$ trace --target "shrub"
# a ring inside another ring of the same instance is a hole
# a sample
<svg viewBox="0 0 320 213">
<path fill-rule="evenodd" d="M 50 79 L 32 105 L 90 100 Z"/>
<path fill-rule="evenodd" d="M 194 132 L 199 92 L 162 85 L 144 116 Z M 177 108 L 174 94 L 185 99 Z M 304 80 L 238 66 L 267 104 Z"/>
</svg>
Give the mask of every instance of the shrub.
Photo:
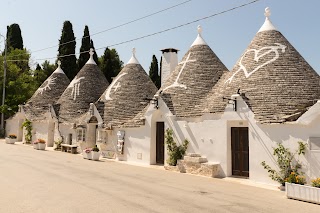
<svg viewBox="0 0 320 213">
<path fill-rule="evenodd" d="M 169 158 L 167 159 L 167 163 L 172 166 L 176 166 L 177 162 L 178 159 L 182 159 L 187 149 L 189 142 L 186 138 L 181 146 L 177 146 L 176 142 L 174 142 L 173 137 L 173 130 L 171 129 L 167 129 L 166 132 L 165 136 L 165 140 L 167 145 L 168 155 L 169 153 Z"/>
<path fill-rule="evenodd" d="M 14 134 L 10 134 L 9 133 L 8 138 L 12 139 L 16 139 L 18 137 Z"/>
<path fill-rule="evenodd" d="M 61 150 L 61 148 L 62 140 L 59 140 L 54 142 L 56 144 L 56 148 L 53 150 Z"/>
<path fill-rule="evenodd" d="M 22 129 L 24 126 L 26 131 L 25 138 L 26 143 L 31 143 L 32 137 L 32 124 L 30 120 L 26 119 L 23 123 L 22 125 Z"/>
<path fill-rule="evenodd" d="M 295 172 L 291 172 L 288 178 L 285 179 L 285 182 L 293 183 L 303 185 L 306 183 L 305 177 L 301 175 L 297 175 Z"/>
<path fill-rule="evenodd" d="M 306 144 L 302 142 L 298 142 L 299 146 L 297 150 L 293 153 L 287 148 L 285 148 L 282 144 L 278 144 L 278 147 L 272 149 L 274 150 L 273 154 L 276 158 L 276 162 L 279 169 L 279 172 L 274 169 L 272 169 L 264 160 L 261 164 L 268 172 L 271 179 L 278 182 L 283 185 L 284 185 L 286 181 L 289 177 L 292 172 L 294 172 L 297 176 L 301 175 L 298 170 L 301 168 L 301 164 L 297 161 L 294 160 L 295 155 L 298 155 L 305 154 L 306 146 Z"/>
<path fill-rule="evenodd" d="M 315 187 L 320 188 L 320 178 L 318 178 L 313 180 L 312 179 L 311 183 L 313 187 Z"/>
<path fill-rule="evenodd" d="M 98 147 L 97 148 L 97 144 L 96 146 L 92 148 L 92 151 L 97 152 L 99 152 L 100 151 Z"/>
</svg>

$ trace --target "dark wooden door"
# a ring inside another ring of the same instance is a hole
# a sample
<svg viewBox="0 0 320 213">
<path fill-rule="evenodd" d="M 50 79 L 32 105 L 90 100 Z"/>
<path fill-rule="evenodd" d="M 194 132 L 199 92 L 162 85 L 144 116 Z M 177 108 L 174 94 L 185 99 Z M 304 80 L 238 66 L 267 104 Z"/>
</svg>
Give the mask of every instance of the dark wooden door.
<svg viewBox="0 0 320 213">
<path fill-rule="evenodd" d="M 164 122 L 157 122 L 156 125 L 156 163 L 159 164 L 164 164 Z"/>
<path fill-rule="evenodd" d="M 248 128 L 246 127 L 232 127 L 231 130 L 231 139 L 232 159 L 232 175 L 239 176 L 249 177 L 249 147 Z"/>
</svg>

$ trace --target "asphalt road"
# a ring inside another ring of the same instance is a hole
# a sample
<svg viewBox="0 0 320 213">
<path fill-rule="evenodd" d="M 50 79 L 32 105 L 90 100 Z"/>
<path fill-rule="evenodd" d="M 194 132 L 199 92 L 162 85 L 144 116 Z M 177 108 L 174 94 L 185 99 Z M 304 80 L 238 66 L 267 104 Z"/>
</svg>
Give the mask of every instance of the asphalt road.
<svg viewBox="0 0 320 213">
<path fill-rule="evenodd" d="M 105 160 L 97 162 L 85 160 L 80 156 L 56 151 L 44 151 L 34 150 L 31 146 L 21 145 L 9 145 L 0 140 L 0 213 L 14 213 L 18 212 L 25 213 L 44 213 L 51 212 L 56 213 L 121 212 L 212 212 L 304 212 L 320 212 L 320 205 L 286 199 L 284 192 L 265 189 L 232 182 L 221 179 L 207 178 L 167 171 L 160 169 L 136 166 Z"/>
</svg>

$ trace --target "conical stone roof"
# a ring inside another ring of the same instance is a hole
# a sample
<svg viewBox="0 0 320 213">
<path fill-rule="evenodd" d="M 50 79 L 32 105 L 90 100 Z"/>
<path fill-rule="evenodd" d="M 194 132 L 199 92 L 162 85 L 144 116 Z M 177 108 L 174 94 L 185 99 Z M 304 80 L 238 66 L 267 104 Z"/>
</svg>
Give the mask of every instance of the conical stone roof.
<svg viewBox="0 0 320 213">
<path fill-rule="evenodd" d="M 162 98 L 173 114 L 179 117 L 192 117 L 196 112 L 196 107 L 212 88 L 219 79 L 223 72 L 227 70 L 225 66 L 206 43 L 201 36 L 201 27 L 198 25 L 198 36 L 188 51 L 184 56 L 182 60 L 168 78 L 168 79 L 162 86 L 159 91 Z"/>
<path fill-rule="evenodd" d="M 69 123 L 73 123 L 81 116 L 88 111 L 90 104 L 96 102 L 108 86 L 109 84 L 107 80 L 101 71 L 92 58 L 93 50 L 90 50 L 90 58 L 88 61 L 78 73 L 65 90 L 60 98 L 57 103 L 61 106 L 56 108 L 60 108 L 58 113 L 60 122 Z"/>
<path fill-rule="evenodd" d="M 206 103 L 202 103 L 206 108 L 206 112 L 223 112 L 227 104 L 227 101 L 223 101 L 223 97 L 230 98 L 230 96 L 239 92 L 242 96 L 255 115 L 255 119 L 261 123 L 276 123 L 296 120 L 300 115 L 306 111 L 308 107 L 314 104 L 314 100 L 320 99 L 319 86 L 319 76 L 299 53 L 279 31 L 278 32 L 269 19 L 270 13 L 268 7 L 266 10 L 266 21 L 260 29 L 234 67 L 232 71 L 222 76 L 220 81 L 213 89 L 208 96 Z"/>
<path fill-rule="evenodd" d="M 43 83 L 36 91 L 33 95 L 28 101 L 24 107 L 24 111 L 26 112 L 28 118 L 32 120 L 39 120 L 44 119 L 44 114 L 48 109 L 48 104 L 55 104 L 69 84 L 70 82 L 68 78 L 63 71 L 60 66 L 60 61 L 58 61 L 58 67 Z"/>
<path fill-rule="evenodd" d="M 149 104 L 149 100 L 153 97 L 157 90 L 156 86 L 154 84 L 143 68 L 139 63 L 135 56 L 135 49 L 133 55 L 129 61 L 125 66 L 113 80 L 109 87 L 105 91 L 96 104 L 101 110 L 101 103 L 104 103 L 103 113 L 101 113 L 105 124 L 107 126 L 111 124 L 114 127 L 118 127 L 123 125 L 128 122 L 132 123 L 134 118 Z M 141 125 L 140 123 L 137 123 L 137 127 Z M 136 125 L 133 124 L 129 127 L 133 127 Z"/>
</svg>

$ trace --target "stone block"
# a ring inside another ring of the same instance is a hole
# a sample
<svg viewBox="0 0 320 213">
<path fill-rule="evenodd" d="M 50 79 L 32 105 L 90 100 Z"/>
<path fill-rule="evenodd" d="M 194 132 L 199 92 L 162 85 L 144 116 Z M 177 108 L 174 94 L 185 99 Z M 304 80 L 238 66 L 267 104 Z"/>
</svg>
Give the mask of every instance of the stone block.
<svg viewBox="0 0 320 213">
<path fill-rule="evenodd" d="M 201 154 L 195 153 L 188 153 L 187 156 L 192 157 L 201 157 Z"/>
<path fill-rule="evenodd" d="M 219 172 L 219 166 L 220 168 L 219 164 L 213 164 L 207 163 L 203 163 L 199 169 L 198 168 L 197 174 L 200 175 L 206 176 L 209 177 L 217 177 Z"/>
<path fill-rule="evenodd" d="M 182 173 L 186 173 L 185 165 L 183 160 L 178 160 L 177 163 L 177 167 L 181 174 Z"/>
<path fill-rule="evenodd" d="M 192 162 L 197 163 L 204 163 L 208 162 L 207 158 L 201 157 L 202 156 L 198 157 L 184 156 L 184 161 Z"/>
</svg>

